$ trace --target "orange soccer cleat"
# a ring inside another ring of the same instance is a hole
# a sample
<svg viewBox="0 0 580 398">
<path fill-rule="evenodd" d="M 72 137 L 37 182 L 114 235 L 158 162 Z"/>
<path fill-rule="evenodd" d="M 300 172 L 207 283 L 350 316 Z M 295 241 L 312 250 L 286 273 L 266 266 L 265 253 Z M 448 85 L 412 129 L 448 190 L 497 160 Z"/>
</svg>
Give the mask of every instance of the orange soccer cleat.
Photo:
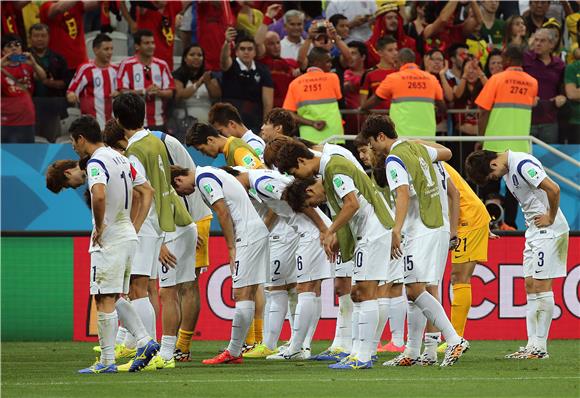
<svg viewBox="0 0 580 398">
<path fill-rule="evenodd" d="M 243 360 L 242 356 L 235 357 L 231 355 L 229 351 L 225 350 L 213 358 L 207 359 L 202 361 L 202 363 L 207 365 L 230 364 L 242 364 Z"/>
</svg>

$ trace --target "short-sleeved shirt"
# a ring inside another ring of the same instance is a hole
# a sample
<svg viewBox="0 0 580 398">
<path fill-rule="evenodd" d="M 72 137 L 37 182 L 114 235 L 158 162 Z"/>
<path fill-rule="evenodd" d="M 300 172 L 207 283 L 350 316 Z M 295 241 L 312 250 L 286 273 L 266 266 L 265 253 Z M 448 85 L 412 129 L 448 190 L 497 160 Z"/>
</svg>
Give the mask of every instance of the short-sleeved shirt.
<svg viewBox="0 0 580 398">
<path fill-rule="evenodd" d="M 340 145 L 332 144 L 328 143 L 323 145 L 322 154 L 329 156 L 335 155 L 339 155 L 345 158 L 353 163 L 360 170 L 364 172 L 364 168 L 361 164 L 356 158 L 351 151 L 344 147 Z"/>
<path fill-rule="evenodd" d="M 293 71 L 299 68 L 299 66 L 296 60 L 287 58 L 274 58 L 269 56 L 265 56 L 259 59 L 259 61 L 269 68 L 273 82 L 274 92 L 274 100 L 273 107 L 282 107 L 290 84 L 295 78 Z"/>
<path fill-rule="evenodd" d="M 489 29 L 482 23 L 480 31 L 480 37 L 488 43 L 492 43 L 495 47 L 500 48 L 502 47 L 504 40 L 505 30 L 505 26 L 506 22 L 499 18 L 495 18 L 493 25 Z"/>
<path fill-rule="evenodd" d="M 248 130 L 241 138 L 245 142 L 252 147 L 263 163 L 263 154 L 266 146 L 264 141 L 259 135 L 255 134 L 252 130 Z"/>
<path fill-rule="evenodd" d="M 475 102 L 481 108 L 490 111 L 488 122 L 485 133 L 486 136 L 528 136 L 530 131 L 532 109 L 538 90 L 538 84 L 535 78 L 523 71 L 521 67 L 510 67 L 506 70 L 494 75 L 487 81 Z M 505 151 L 509 148 L 516 148 L 520 151 L 529 152 L 529 143 L 525 141 L 484 141 L 484 149 L 499 152 Z"/>
<path fill-rule="evenodd" d="M 50 32 L 50 38 L 49 45 L 50 49 L 64 57 L 67 63 L 68 68 L 75 69 L 82 64 L 88 61 L 87 52 L 85 41 L 84 20 L 84 6 L 82 1 L 79 1 L 72 7 L 64 13 L 59 13 L 50 19 L 48 16 L 50 7 L 57 2 L 50 1 L 43 3 L 40 7 L 40 21 L 49 26 Z"/>
<path fill-rule="evenodd" d="M 218 200 L 223 199 L 229 210 L 233 223 L 236 242 L 236 246 L 250 244 L 259 240 L 266 238 L 269 234 L 268 230 L 259 216 L 248 196 L 245 189 L 237 179 L 223 170 L 208 166 L 196 168 L 196 187 L 200 190 L 203 200 L 210 206 L 214 205 Z"/>
<path fill-rule="evenodd" d="M 508 172 L 503 178 L 507 187 L 520 204 L 528 228 L 525 235 L 527 239 L 533 239 L 552 238 L 569 231 L 569 226 L 560 208 L 553 224 L 546 228 L 539 228 L 534 225 L 534 217 L 538 215 L 547 214 L 550 209 L 548 198 L 546 192 L 538 187 L 547 175 L 542 165 L 537 158 L 526 153 L 508 151 Z"/>
<path fill-rule="evenodd" d="M 223 72 L 222 83 L 222 97 L 225 99 L 231 99 L 254 102 L 261 106 L 262 102 L 262 87 L 273 87 L 272 77 L 270 71 L 262 64 L 255 61 L 251 69 L 241 66 L 241 62 L 237 58 L 233 60 L 231 67 L 228 70 Z"/>
<path fill-rule="evenodd" d="M 34 72 L 32 67 L 27 64 L 20 63 L 14 66 L 9 65 L 2 67 L 1 78 L 1 96 L 0 100 L 1 118 L 1 125 L 6 126 L 27 126 L 34 125 L 35 121 L 35 108 L 31 96 L 34 87 L 33 80 Z"/>
<path fill-rule="evenodd" d="M 443 92 L 439 81 L 431 74 L 421 70 L 415 63 L 409 63 L 402 66 L 399 72 L 393 73 L 386 77 L 376 90 L 376 95 L 380 98 L 391 101 L 390 116 L 394 123 L 398 136 L 435 136 L 436 130 L 436 120 L 434 102 L 443 100 Z"/>
<path fill-rule="evenodd" d="M 137 235 L 130 218 L 133 187 L 144 184 L 147 180 L 133 168 L 128 159 L 109 147 L 99 147 L 92 155 L 87 164 L 87 178 L 89 190 L 92 196 L 92 188 L 97 184 L 102 184 L 106 186 L 106 200 L 103 224 L 106 226 L 103 232 L 102 241 L 104 247 L 132 240 L 137 240 Z M 96 250 L 91 241 L 90 251 Z M 93 228 L 95 223 L 93 217 Z"/>
<path fill-rule="evenodd" d="M 396 195 L 396 189 L 405 184 L 409 187 L 409 193 L 410 199 L 408 211 L 403 226 L 403 234 L 409 239 L 413 239 L 433 232 L 433 229 L 428 228 L 423 222 L 420 215 L 420 211 L 418 195 L 422 194 L 416 192 L 411 176 L 407 171 L 407 167 L 404 163 L 402 159 L 394 155 L 389 155 L 386 160 L 386 175 L 390 190 Z M 436 161 L 437 157 L 437 151 L 433 148 L 425 146 L 432 162 Z M 391 146 L 391 150 L 402 141 L 398 140 Z"/>
<path fill-rule="evenodd" d="M 249 150 L 243 147 L 236 147 L 234 155 L 234 160 L 235 166 L 240 166 L 249 169 L 255 169 L 264 167 L 262 161 L 257 157 Z M 223 149 L 224 156 L 227 158 L 231 149 L 231 145 L 235 138 L 236 137 L 229 137 L 226 141 L 226 143 Z"/>
<path fill-rule="evenodd" d="M 566 67 L 564 80 L 565 84 L 573 84 L 577 89 L 580 85 L 580 61 L 575 61 Z M 569 101 L 572 110 L 571 115 L 569 119 L 569 123 L 577 125 L 580 124 L 580 102 L 572 100 L 573 101 Z"/>
<path fill-rule="evenodd" d="M 327 73 L 318 68 L 309 68 L 306 73 L 298 77 L 291 82 L 283 107 L 288 110 L 296 112 L 302 117 L 309 120 L 324 120 L 326 124 L 325 128 L 320 131 L 311 126 L 303 125 L 299 127 L 301 138 L 317 143 L 331 136 L 344 134 L 338 102 L 342 97 L 341 89 L 338 76 L 334 73 Z"/>
<path fill-rule="evenodd" d="M 367 95 L 367 98 L 374 94 L 378 87 L 387 76 L 398 71 L 395 69 L 386 69 L 380 68 L 378 65 L 366 71 L 362 78 L 359 94 Z M 376 105 L 375 105 L 373 109 L 390 109 L 390 100 L 383 100 Z"/>
</svg>

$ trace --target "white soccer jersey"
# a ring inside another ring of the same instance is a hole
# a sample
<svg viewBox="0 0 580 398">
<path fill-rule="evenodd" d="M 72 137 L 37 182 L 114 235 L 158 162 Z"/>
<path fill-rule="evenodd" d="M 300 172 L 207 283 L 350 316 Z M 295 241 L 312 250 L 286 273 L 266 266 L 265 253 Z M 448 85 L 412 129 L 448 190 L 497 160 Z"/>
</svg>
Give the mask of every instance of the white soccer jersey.
<svg viewBox="0 0 580 398">
<path fill-rule="evenodd" d="M 229 174 L 225 171 L 211 166 L 205 166 L 196 168 L 196 187 L 201 192 L 203 200 L 210 206 L 220 199 L 224 199 L 232 217 L 237 245 L 248 244 L 268 237 L 269 232 L 251 202 L 242 184 L 234 177 Z"/>
<path fill-rule="evenodd" d="M 533 238 L 554 237 L 569 231 L 569 226 L 560 208 L 558 210 L 557 215 L 553 224 L 546 228 L 537 228 L 534 223 L 534 217 L 540 215 L 548 213 L 550 208 L 546 192 L 538 187 L 547 175 L 538 159 L 533 156 L 526 153 L 508 151 L 508 173 L 503 177 L 507 187 L 520 204 L 528 228 L 526 232 L 526 238 Z"/>
<path fill-rule="evenodd" d="M 132 199 L 132 191 L 134 186 L 141 185 L 146 182 L 145 178 L 134 169 L 127 158 L 109 147 L 101 147 L 93 153 L 87 164 L 88 187 L 90 191 L 97 184 L 104 184 L 106 188 L 106 199 L 104 221 L 105 227 L 102 238 L 103 247 L 131 240 L 137 240 L 137 235 L 130 218 Z M 89 252 L 98 249 L 91 244 Z"/>
<path fill-rule="evenodd" d="M 411 239 L 433 232 L 434 229 L 429 228 L 423 223 L 420 215 L 419 202 L 411 177 L 408 173 L 403 161 L 397 156 L 393 155 L 389 155 L 386 159 L 386 174 L 390 190 L 396 195 L 396 188 L 403 185 L 409 185 L 410 203 L 403 227 L 403 233 L 407 239 Z M 437 151 L 433 148 L 425 146 L 432 162 L 436 161 L 437 157 Z M 424 165 L 423 170 L 429 184 L 431 185 L 438 182 L 432 181 L 430 173 L 428 171 L 428 165 Z M 392 149 L 402 141 L 398 140 L 393 144 Z"/>
<path fill-rule="evenodd" d="M 339 145 L 326 143 L 328 144 L 324 144 L 322 152 L 323 155 L 331 156 L 334 155 L 339 155 L 344 157 L 356 165 L 360 170 L 365 171 L 364 167 L 361 164 L 356 158 L 351 151 Z"/>
<path fill-rule="evenodd" d="M 249 130 L 240 138 L 245 142 L 252 147 L 263 163 L 263 156 L 265 149 L 265 143 L 263 139 L 259 136 L 255 134 L 252 130 Z"/>
<path fill-rule="evenodd" d="M 449 175 L 441 161 L 439 161 L 433 164 L 437 178 L 439 187 L 439 191 L 442 209 L 443 219 L 443 227 L 446 232 L 450 232 L 449 205 L 448 191 L 448 187 Z"/>
</svg>

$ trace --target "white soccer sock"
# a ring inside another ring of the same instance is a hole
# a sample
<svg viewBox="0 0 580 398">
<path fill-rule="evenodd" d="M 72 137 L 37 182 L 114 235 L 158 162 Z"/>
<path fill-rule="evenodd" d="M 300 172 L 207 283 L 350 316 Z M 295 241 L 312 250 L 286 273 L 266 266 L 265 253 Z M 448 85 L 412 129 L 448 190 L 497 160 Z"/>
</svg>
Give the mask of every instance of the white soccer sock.
<svg viewBox="0 0 580 398">
<path fill-rule="evenodd" d="M 527 333 L 528 337 L 527 348 L 530 348 L 536 345 L 537 323 L 537 304 L 538 304 L 537 300 L 536 293 L 527 293 L 526 317 L 526 321 Z"/>
<path fill-rule="evenodd" d="M 375 335 L 378 327 L 379 319 L 379 309 L 377 299 L 373 300 L 368 300 L 361 302 L 359 318 L 359 330 L 360 348 L 357 354 L 358 359 L 363 362 L 367 362 L 371 360 L 372 353 L 376 347 L 375 340 Z"/>
<path fill-rule="evenodd" d="M 461 338 L 454 329 L 441 304 L 432 295 L 425 291 L 415 300 L 415 304 L 421 309 L 425 317 L 432 322 L 435 328 L 441 331 L 441 332 L 449 346 L 452 346 L 461 342 Z"/>
<path fill-rule="evenodd" d="M 291 333 L 294 329 L 295 316 L 297 303 L 298 301 L 298 294 L 296 288 L 293 288 L 288 291 L 288 314 L 287 316 L 289 321 Z"/>
<path fill-rule="evenodd" d="M 176 342 L 177 340 L 177 336 L 163 335 L 161 339 L 160 355 L 163 360 L 168 361 L 172 358 L 175 351 Z"/>
<path fill-rule="evenodd" d="M 360 318 L 361 304 L 360 302 L 353 302 L 353 308 L 351 321 L 352 339 L 352 346 L 350 351 L 350 355 L 358 355 L 360 348 L 360 341 L 359 328 L 358 326 Z"/>
<path fill-rule="evenodd" d="M 264 344 L 271 350 L 275 349 L 278 340 L 281 332 L 286 314 L 288 310 L 288 292 L 284 290 L 280 291 L 271 291 L 269 297 L 270 305 L 269 304 L 268 328 L 265 334 Z"/>
<path fill-rule="evenodd" d="M 248 301 L 242 301 L 236 302 L 234 315 L 232 323 L 231 339 L 227 348 L 231 355 L 238 358 L 241 354 L 242 347 L 254 317 L 255 306 L 255 302 L 247 300 Z"/>
<path fill-rule="evenodd" d="M 119 325 L 119 326 L 116 337 L 115 344 L 117 345 L 122 344 L 124 343 L 127 332 L 127 329 L 123 326 Z"/>
<path fill-rule="evenodd" d="M 548 292 L 536 293 L 537 311 L 536 340 L 537 348 L 547 352 L 547 341 L 555 307 L 553 291 Z"/>
<path fill-rule="evenodd" d="M 378 324 L 375 333 L 374 337 L 373 350 L 372 354 L 376 354 L 378 345 L 381 341 L 381 337 L 389 317 L 389 311 L 390 307 L 389 303 L 390 299 L 388 298 L 377 298 L 378 306 Z"/>
<path fill-rule="evenodd" d="M 408 310 L 407 317 L 408 329 L 407 342 L 405 352 L 406 355 L 412 358 L 416 358 L 420 356 L 423 333 L 426 325 L 427 320 L 418 306 L 414 302 L 410 301 L 408 303 Z"/>
<path fill-rule="evenodd" d="M 101 349 L 101 355 L 100 362 L 104 365 L 110 365 L 115 363 L 115 341 L 118 324 L 118 316 L 115 310 L 111 313 L 97 312 L 97 322 L 99 342 Z"/>
<path fill-rule="evenodd" d="M 138 346 L 139 348 L 145 346 L 151 338 L 148 334 L 140 316 L 139 316 L 135 307 L 132 303 L 123 298 L 119 298 L 116 302 L 115 305 L 119 318 L 127 330 L 124 343 L 125 347 L 132 349 Z"/>
<path fill-rule="evenodd" d="M 303 292 L 298 295 L 298 304 L 297 304 L 293 331 L 290 346 L 287 352 L 288 354 L 292 354 L 301 351 L 305 339 L 312 321 L 313 321 L 316 311 L 316 296 L 314 292 Z"/>
<path fill-rule="evenodd" d="M 156 340 L 156 318 L 154 309 L 148 297 L 137 299 L 131 301 L 131 304 L 141 319 L 147 333 L 151 338 Z"/>
<path fill-rule="evenodd" d="M 405 319 L 407 315 L 407 301 L 403 294 L 401 296 L 394 298 L 390 298 L 389 321 L 390 328 L 392 336 L 391 340 L 395 345 L 399 347 L 404 345 L 404 337 Z"/>
<path fill-rule="evenodd" d="M 262 335 L 264 339 L 268 332 L 269 328 L 269 321 L 271 301 L 270 297 L 271 293 L 271 291 L 266 289 L 264 289 L 264 295 L 265 301 L 263 317 L 262 331 Z"/>
<path fill-rule="evenodd" d="M 320 296 L 315 297 L 315 312 L 304 341 L 302 347 L 304 349 L 310 349 L 312 340 L 318 324 L 321 315 L 322 309 L 322 301 Z"/>
<path fill-rule="evenodd" d="M 335 332 L 335 337 L 331 346 L 330 350 L 340 348 L 347 352 L 350 352 L 352 348 L 352 321 L 353 303 L 350 294 L 346 294 L 339 297 L 338 300 L 339 304 Z"/>
<path fill-rule="evenodd" d="M 440 332 L 434 332 L 430 333 L 425 333 L 424 340 L 424 352 L 428 358 L 436 360 L 437 358 L 437 350 L 438 344 L 440 340 L 441 334 Z"/>
</svg>

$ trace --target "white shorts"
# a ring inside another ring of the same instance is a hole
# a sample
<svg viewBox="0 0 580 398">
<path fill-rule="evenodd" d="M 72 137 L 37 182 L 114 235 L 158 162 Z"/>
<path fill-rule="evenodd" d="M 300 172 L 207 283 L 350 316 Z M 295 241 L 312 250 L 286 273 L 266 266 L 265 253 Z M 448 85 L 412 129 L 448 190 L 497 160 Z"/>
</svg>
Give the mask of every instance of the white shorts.
<svg viewBox="0 0 580 398">
<path fill-rule="evenodd" d="M 404 274 L 403 263 L 403 257 L 396 259 L 390 259 L 387 270 L 387 278 L 384 282 L 389 283 L 398 284 L 403 283 Z M 390 247 L 387 256 L 390 257 Z"/>
<path fill-rule="evenodd" d="M 296 234 L 289 236 L 283 237 L 276 235 L 270 236 L 269 240 L 270 248 L 270 254 L 269 277 L 266 287 L 283 286 L 297 282 L 296 273 L 296 254 L 299 244 L 300 236 Z"/>
<path fill-rule="evenodd" d="M 131 266 L 138 243 L 137 241 L 126 241 L 118 244 L 99 249 L 90 253 L 91 262 L 90 277 L 90 295 L 107 294 L 127 294 L 129 290 L 129 286 L 131 273 Z"/>
<path fill-rule="evenodd" d="M 197 228 L 192 227 L 187 229 L 173 240 L 165 242 L 168 249 L 176 258 L 176 264 L 174 268 L 164 265 L 158 261 L 159 287 L 172 287 L 182 283 L 195 281 L 195 254 L 197 238 Z"/>
<path fill-rule="evenodd" d="M 251 243 L 246 243 L 242 245 L 236 245 L 236 257 L 234 273 L 232 276 L 233 282 L 233 288 L 240 288 L 253 285 L 265 284 L 269 279 L 269 264 L 270 260 L 269 249 L 269 237 L 266 237 Z"/>
<path fill-rule="evenodd" d="M 566 276 L 567 272 L 566 266 L 568 249 L 569 233 L 564 233 L 554 238 L 526 240 L 523 255 L 523 259 L 524 277 L 531 277 L 538 280 L 558 278 Z"/>
<path fill-rule="evenodd" d="M 389 265 L 388 260 L 390 256 L 391 240 L 391 232 L 389 229 L 388 232 L 377 237 L 367 238 L 363 238 L 357 242 L 355 249 L 354 256 L 353 281 L 386 281 L 388 278 L 388 271 Z"/>
<path fill-rule="evenodd" d="M 429 282 L 429 285 L 436 286 L 442 281 L 445 270 L 446 265 L 449 252 L 449 248 L 450 232 L 445 231 L 441 231 L 438 235 L 440 240 L 438 247 L 438 255 L 434 258 L 436 262 L 436 270 L 435 279 Z"/>
<path fill-rule="evenodd" d="M 157 279 L 157 268 L 160 249 L 164 239 L 161 237 L 139 236 L 139 242 L 136 250 L 131 269 L 131 275 L 138 275 L 147 276 L 151 279 Z"/>
<path fill-rule="evenodd" d="M 297 252 L 296 253 L 296 268 L 297 282 L 301 283 L 332 278 L 335 265 L 329 261 L 323 248 L 322 247 L 318 238 L 309 238 L 306 240 L 300 240 Z"/>
<path fill-rule="evenodd" d="M 442 239 L 441 238 L 442 229 L 436 229 L 434 231 L 416 238 L 410 239 L 406 238 L 404 243 L 403 254 L 404 284 L 417 283 L 428 283 L 437 280 L 437 274 L 439 270 L 438 265 L 441 255 L 440 247 Z"/>
<path fill-rule="evenodd" d="M 353 270 L 354 264 L 354 260 L 350 259 L 352 260 L 345 262 L 342 261 L 342 257 L 340 253 L 339 253 L 336 259 L 335 272 L 335 277 L 352 277 Z"/>
</svg>

